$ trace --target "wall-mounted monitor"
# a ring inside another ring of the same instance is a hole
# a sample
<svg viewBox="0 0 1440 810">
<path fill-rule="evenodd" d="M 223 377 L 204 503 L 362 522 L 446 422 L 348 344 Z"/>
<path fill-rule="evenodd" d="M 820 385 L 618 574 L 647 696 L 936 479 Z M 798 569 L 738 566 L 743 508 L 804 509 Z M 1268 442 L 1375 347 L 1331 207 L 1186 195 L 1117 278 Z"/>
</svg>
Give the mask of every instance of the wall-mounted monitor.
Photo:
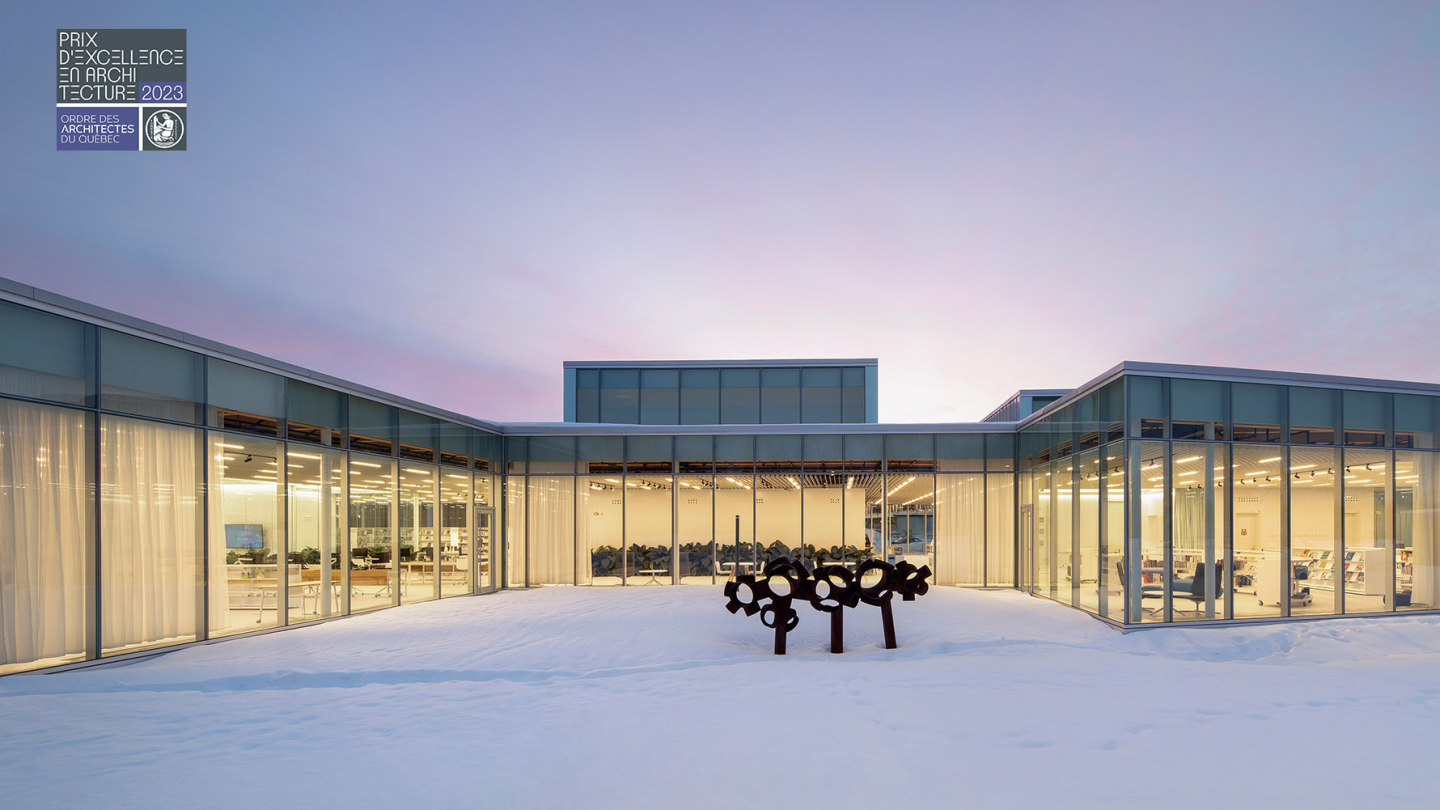
<svg viewBox="0 0 1440 810">
<path fill-rule="evenodd" d="M 258 549 L 264 547 L 263 534 L 263 526 L 259 524 L 225 524 L 226 548 Z"/>
</svg>

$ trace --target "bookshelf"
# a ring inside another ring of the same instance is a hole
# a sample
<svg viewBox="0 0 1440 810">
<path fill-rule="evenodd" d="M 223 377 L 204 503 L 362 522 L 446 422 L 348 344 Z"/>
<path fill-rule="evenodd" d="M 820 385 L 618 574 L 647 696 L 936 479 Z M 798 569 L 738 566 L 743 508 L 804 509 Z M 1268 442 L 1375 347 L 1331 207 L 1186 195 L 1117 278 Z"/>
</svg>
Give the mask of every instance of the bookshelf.
<svg viewBox="0 0 1440 810">
<path fill-rule="evenodd" d="M 1310 575 L 1304 585 L 1311 588 L 1334 591 L 1336 581 L 1342 581 L 1345 592 L 1368 595 L 1384 595 L 1385 579 L 1383 572 L 1387 550 L 1382 548 L 1351 548 L 1337 556 L 1332 546 L 1308 546 L 1292 545 L 1292 556 L 1295 564 L 1305 564 Z"/>
</svg>

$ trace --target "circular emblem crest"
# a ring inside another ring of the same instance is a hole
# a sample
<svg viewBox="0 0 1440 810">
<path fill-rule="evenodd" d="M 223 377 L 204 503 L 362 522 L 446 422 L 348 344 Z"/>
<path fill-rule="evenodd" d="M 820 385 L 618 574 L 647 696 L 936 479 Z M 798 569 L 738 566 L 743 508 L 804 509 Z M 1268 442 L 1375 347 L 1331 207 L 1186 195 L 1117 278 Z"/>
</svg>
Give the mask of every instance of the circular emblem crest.
<svg viewBox="0 0 1440 810">
<path fill-rule="evenodd" d="M 171 111 L 161 110 L 151 114 L 146 122 L 145 131 L 147 140 L 156 148 L 167 149 L 176 146 L 184 136 L 184 122 Z"/>
</svg>

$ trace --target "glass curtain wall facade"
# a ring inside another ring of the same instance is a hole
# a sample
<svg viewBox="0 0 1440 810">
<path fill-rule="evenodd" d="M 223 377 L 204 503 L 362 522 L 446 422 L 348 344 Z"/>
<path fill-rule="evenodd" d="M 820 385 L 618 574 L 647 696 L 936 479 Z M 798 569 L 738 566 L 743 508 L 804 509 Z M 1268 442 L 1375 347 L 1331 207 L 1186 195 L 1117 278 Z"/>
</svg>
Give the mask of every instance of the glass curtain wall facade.
<svg viewBox="0 0 1440 810">
<path fill-rule="evenodd" d="M 0 675 L 328 618 L 397 603 L 492 589 L 489 548 L 474 549 L 476 515 L 494 521 L 490 496 L 497 445 L 493 434 L 165 343 L 0 300 Z"/>
<path fill-rule="evenodd" d="M 1019 547 L 1022 589 L 1127 624 L 1378 614 L 1435 609 L 1440 591 L 1440 447 L 1440 397 L 1316 386 L 1128 375 L 1067 406 L 1044 414 L 1019 432 Z"/>
<path fill-rule="evenodd" d="M 870 434 L 856 435 L 515 436 L 507 438 L 506 485 L 514 500 L 507 514 L 507 536 L 512 572 L 528 560 L 527 585 L 653 586 L 675 584 L 713 584 L 756 569 L 783 555 L 810 565 L 842 564 L 853 569 L 866 559 L 908 560 L 945 573 L 935 580 L 941 584 L 1012 587 L 1016 577 L 1014 441 L 1006 434 Z"/>
<path fill-rule="evenodd" d="M 1380 389 L 1357 380 L 1351 388 L 1264 374 L 1226 379 L 1123 371 L 1052 403 L 1026 421 L 946 428 L 761 428 L 672 434 L 645 428 L 501 431 L 369 396 L 190 349 L 158 334 L 144 336 L 4 300 L 0 310 L 0 675 L 507 587 L 714 585 L 782 556 L 853 568 L 872 558 L 929 565 L 941 586 L 1014 587 L 1125 625 L 1440 611 L 1440 395 Z M 768 412 L 796 422 L 844 411 L 851 386 L 846 368 L 722 369 L 598 370 L 596 407 L 701 415 L 760 425 Z"/>
</svg>

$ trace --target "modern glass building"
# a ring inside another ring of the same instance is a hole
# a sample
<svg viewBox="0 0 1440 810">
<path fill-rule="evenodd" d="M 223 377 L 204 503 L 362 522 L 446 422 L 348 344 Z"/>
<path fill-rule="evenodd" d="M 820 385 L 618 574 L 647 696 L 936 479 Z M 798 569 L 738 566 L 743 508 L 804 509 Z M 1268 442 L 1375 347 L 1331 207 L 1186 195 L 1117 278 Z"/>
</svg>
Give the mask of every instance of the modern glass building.
<svg viewBox="0 0 1440 810">
<path fill-rule="evenodd" d="M 445 411 L 0 279 L 0 673 L 75 665 L 417 602 L 522 587 L 711 585 L 779 556 L 853 566 L 872 556 L 928 563 L 940 585 L 1015 588 L 1078 608 L 1123 629 L 1177 622 L 1275 621 L 1440 608 L 1440 385 L 1126 362 L 1072 391 L 1022 391 L 987 421 L 963 424 L 875 423 L 874 360 L 568 364 L 565 423 L 499 424 Z M 766 370 L 773 370 L 774 409 L 793 421 L 767 422 Z M 757 385 L 725 385 L 729 370 L 756 371 Z"/>
<path fill-rule="evenodd" d="M 648 362 L 565 362 L 565 422 L 664 425 L 877 423 L 878 361 L 872 358 L 849 360 L 799 360 Z"/>
</svg>

